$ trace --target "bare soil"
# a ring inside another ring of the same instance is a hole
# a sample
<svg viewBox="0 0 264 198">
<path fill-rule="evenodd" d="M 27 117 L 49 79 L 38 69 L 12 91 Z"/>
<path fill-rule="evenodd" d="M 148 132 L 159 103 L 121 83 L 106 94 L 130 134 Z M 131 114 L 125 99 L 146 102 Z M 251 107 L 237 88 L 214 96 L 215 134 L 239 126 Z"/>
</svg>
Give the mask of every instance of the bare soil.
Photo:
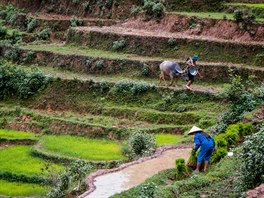
<svg viewBox="0 0 264 198">
<path fill-rule="evenodd" d="M 234 21 L 230 20 L 210 19 L 204 19 L 196 21 L 196 28 L 190 28 L 191 17 L 182 15 L 171 14 L 167 14 L 161 21 L 153 20 L 146 21 L 143 15 L 138 15 L 137 17 L 131 18 L 127 21 L 119 25 L 120 27 L 140 30 L 150 31 L 158 32 L 165 35 L 170 35 L 170 33 L 177 33 L 183 36 L 197 36 L 204 37 L 209 39 L 213 38 L 243 42 L 253 42 L 259 41 L 264 43 L 264 24 L 252 25 L 251 29 L 250 31 L 246 31 L 240 28 L 239 24 Z"/>
</svg>

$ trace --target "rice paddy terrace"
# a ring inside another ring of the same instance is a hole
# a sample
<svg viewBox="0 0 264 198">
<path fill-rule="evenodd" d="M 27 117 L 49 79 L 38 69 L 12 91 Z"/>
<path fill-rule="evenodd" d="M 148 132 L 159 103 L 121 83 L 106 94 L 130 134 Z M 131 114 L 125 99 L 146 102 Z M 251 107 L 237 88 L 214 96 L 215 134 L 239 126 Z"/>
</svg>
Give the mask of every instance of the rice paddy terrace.
<svg viewBox="0 0 264 198">
<path fill-rule="evenodd" d="M 146 17 L 143 11 L 135 14 L 136 6 L 142 7 L 141 1 L 98 1 L 80 0 L 32 1 L 0 0 L 1 6 L 1 43 L 0 47 L 1 67 L 17 68 L 8 72 L 16 71 L 37 76 L 44 75 L 45 84 L 40 90 L 32 91 L 41 82 L 33 82 L 32 89 L 26 97 L 22 94 L 25 85 L 32 83 L 33 79 L 17 85 L 20 89 L 9 95 L 0 97 L 0 190 L 0 196 L 42 197 L 46 195 L 58 181 L 56 176 L 68 169 L 69 163 L 80 160 L 93 166 L 93 173 L 101 169 L 120 170 L 120 165 L 132 163 L 137 164 L 141 170 L 140 163 L 135 163 L 124 154 L 124 145 L 132 133 L 140 130 L 154 135 L 158 147 L 183 149 L 171 155 L 173 165 L 176 158 L 188 158 L 193 138 L 187 135 L 188 130 L 195 124 L 206 131 L 216 124 L 229 105 L 225 92 L 230 80 L 230 75 L 240 75 L 243 82 L 250 79 L 251 74 L 255 76 L 254 83 L 261 87 L 264 77 L 264 12 L 263 4 L 257 1 L 225 3 L 221 9 L 211 10 L 199 4 L 201 11 L 194 10 L 174 1 L 164 0 L 167 10 L 163 17 Z M 185 89 L 186 80 L 182 76 L 178 81 L 178 86 L 168 87 L 159 82 L 159 64 L 165 60 L 177 61 L 184 68 L 186 58 L 195 54 L 200 56 L 198 67 L 201 77 L 196 76 L 191 90 Z M 242 7 L 254 7 L 257 14 L 256 22 L 245 28 L 234 20 L 230 10 Z M 81 197 L 90 196 L 86 191 L 91 191 L 91 185 L 87 181 L 78 192 L 69 190 L 66 194 L 75 197 L 84 193 Z M 135 179 L 135 183 L 112 194 L 126 190 L 143 182 Z M 165 166 L 150 173 L 146 178 L 151 177 L 159 171 L 172 167 Z M 263 121 L 263 108 L 260 108 L 259 119 Z M 78 185 L 77 182 L 68 188 L 72 189 Z M 164 153 L 156 156 L 166 156 L 165 148 Z"/>
</svg>

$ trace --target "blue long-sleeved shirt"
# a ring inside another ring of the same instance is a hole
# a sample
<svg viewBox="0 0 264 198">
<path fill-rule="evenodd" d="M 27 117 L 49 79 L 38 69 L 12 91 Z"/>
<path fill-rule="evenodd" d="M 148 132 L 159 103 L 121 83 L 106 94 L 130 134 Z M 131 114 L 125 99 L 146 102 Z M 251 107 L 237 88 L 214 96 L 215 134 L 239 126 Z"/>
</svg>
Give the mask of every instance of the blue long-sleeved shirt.
<svg viewBox="0 0 264 198">
<path fill-rule="evenodd" d="M 195 145 L 194 149 L 195 153 L 199 148 L 200 146 L 203 149 L 209 148 L 213 148 L 215 147 L 215 143 L 213 138 L 212 137 L 208 138 L 204 137 L 206 136 L 201 135 L 201 133 L 196 133 L 194 137 L 194 141 Z"/>
</svg>

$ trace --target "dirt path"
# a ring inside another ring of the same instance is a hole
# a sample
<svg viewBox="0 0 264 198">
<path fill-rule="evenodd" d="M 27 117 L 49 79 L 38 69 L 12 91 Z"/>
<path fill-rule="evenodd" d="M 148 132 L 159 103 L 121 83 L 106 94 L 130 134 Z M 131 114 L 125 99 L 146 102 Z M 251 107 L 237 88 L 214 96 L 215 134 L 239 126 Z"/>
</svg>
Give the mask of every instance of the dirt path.
<svg viewBox="0 0 264 198">
<path fill-rule="evenodd" d="M 188 159 L 191 150 L 191 146 L 184 146 L 164 147 L 159 149 L 154 156 L 139 159 L 139 160 L 126 164 L 114 170 L 103 170 L 97 171 L 94 175 L 90 175 L 87 180 L 88 184 L 91 189 L 79 197 L 84 198 L 106 198 L 131 188 L 140 184 L 150 177 L 154 175 L 163 170 L 175 167 L 175 159 L 180 158 Z"/>
<path fill-rule="evenodd" d="M 141 29 L 127 28 L 118 26 L 114 26 L 108 27 L 110 26 L 106 26 L 102 27 L 76 27 L 77 30 L 83 32 L 87 32 L 91 31 L 96 32 L 108 33 L 120 35 L 130 35 L 144 37 L 150 37 L 171 38 L 175 38 L 188 39 L 195 40 L 208 41 L 212 41 L 224 43 L 231 43 L 249 45 L 264 45 L 264 41 L 249 41 L 233 40 L 229 40 L 206 35 L 207 36 L 201 35 L 195 35 L 189 34 L 189 35 L 184 33 L 178 32 L 170 33 L 172 32 L 163 32 L 158 30 L 154 31 L 154 30 Z"/>
</svg>

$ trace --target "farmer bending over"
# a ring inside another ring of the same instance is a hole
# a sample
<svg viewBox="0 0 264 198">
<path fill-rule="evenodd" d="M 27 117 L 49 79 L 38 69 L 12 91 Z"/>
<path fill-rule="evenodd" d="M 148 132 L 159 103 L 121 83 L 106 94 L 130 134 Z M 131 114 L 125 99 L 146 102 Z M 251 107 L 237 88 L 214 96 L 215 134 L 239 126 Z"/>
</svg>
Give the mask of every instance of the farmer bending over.
<svg viewBox="0 0 264 198">
<path fill-rule="evenodd" d="M 189 131 L 188 135 L 190 135 L 194 134 L 194 141 L 195 145 L 194 148 L 194 152 L 196 152 L 199 148 L 200 146 L 200 150 L 198 154 L 197 165 L 195 171 L 195 172 L 199 172 L 200 170 L 201 163 L 202 163 L 204 159 L 204 173 L 205 171 L 206 173 L 209 160 L 214 150 L 215 146 L 215 142 L 213 138 L 211 136 L 204 132 L 199 128 L 195 126 L 194 125 L 190 131 Z"/>
<path fill-rule="evenodd" d="M 187 58 L 186 62 L 187 66 L 187 70 L 188 80 L 187 84 L 185 86 L 186 88 L 191 90 L 190 86 L 193 82 L 194 81 L 194 77 L 197 73 L 201 78 L 201 76 L 196 67 L 197 65 L 197 63 L 195 63 L 199 60 L 199 56 L 195 55 L 195 56 Z"/>
</svg>

